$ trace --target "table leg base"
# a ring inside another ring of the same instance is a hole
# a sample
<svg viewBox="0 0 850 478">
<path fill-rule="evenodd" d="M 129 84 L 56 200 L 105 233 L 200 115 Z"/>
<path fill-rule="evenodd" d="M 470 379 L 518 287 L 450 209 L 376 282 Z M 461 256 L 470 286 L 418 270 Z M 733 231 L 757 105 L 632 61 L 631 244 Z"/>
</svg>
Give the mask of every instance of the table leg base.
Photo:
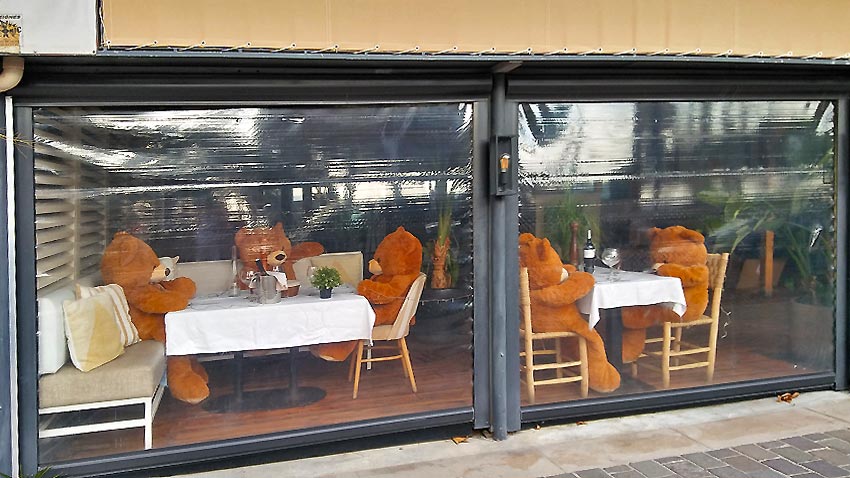
<svg viewBox="0 0 850 478">
<path fill-rule="evenodd" d="M 230 394 L 220 396 L 209 399 L 202 404 L 204 410 L 214 413 L 221 413 L 251 411 L 261 411 L 300 407 L 320 401 L 325 397 L 326 391 L 320 388 L 312 387 L 298 387 L 297 392 L 294 396 L 290 393 L 290 389 L 281 389 L 250 391 L 243 392 L 241 399 L 237 399 L 236 395 Z"/>
</svg>

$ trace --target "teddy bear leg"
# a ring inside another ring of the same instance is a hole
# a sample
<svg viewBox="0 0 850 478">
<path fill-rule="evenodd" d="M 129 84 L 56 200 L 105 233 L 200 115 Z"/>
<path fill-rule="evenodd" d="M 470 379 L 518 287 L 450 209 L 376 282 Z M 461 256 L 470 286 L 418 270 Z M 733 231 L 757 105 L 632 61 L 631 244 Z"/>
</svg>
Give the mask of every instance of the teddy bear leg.
<svg viewBox="0 0 850 478">
<path fill-rule="evenodd" d="M 191 359 L 186 356 L 169 357 L 167 366 L 168 386 L 171 394 L 175 399 L 192 404 L 198 404 L 209 396 L 209 390 L 207 385 L 203 378 L 192 370 L 192 366 Z"/>
<path fill-rule="evenodd" d="M 345 342 L 341 342 L 315 345 L 311 347 L 311 353 L 315 356 L 323 359 L 327 361 L 340 362 L 345 361 L 357 345 L 357 341 L 349 341 Z"/>
<path fill-rule="evenodd" d="M 636 361 L 644 349 L 646 337 L 646 328 L 627 328 L 623 330 L 623 337 L 622 344 L 623 348 L 622 353 L 622 359 L 624 363 L 630 363 Z"/>
<path fill-rule="evenodd" d="M 588 363 L 589 385 L 590 389 L 602 393 L 609 393 L 619 389 L 621 377 L 619 373 L 614 366 L 608 362 L 603 343 L 601 339 L 597 340 L 587 340 L 587 351 Z"/>
<path fill-rule="evenodd" d="M 198 375 L 203 379 L 205 383 L 209 383 L 209 378 L 208 374 L 205 369 L 195 357 L 191 357 L 190 362 L 192 371 Z"/>
</svg>

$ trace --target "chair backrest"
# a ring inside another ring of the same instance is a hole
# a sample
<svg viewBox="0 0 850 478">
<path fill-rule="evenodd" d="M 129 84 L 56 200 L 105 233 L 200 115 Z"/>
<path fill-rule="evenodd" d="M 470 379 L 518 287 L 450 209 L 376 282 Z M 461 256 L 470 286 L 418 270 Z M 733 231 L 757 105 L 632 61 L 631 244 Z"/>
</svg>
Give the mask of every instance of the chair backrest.
<svg viewBox="0 0 850 478">
<path fill-rule="evenodd" d="M 405 297 L 404 301 L 395 321 L 387 337 L 387 340 L 396 340 L 407 336 L 409 330 L 410 322 L 415 315 L 426 280 L 426 275 L 420 272 L 419 276 L 415 280 L 410 287 Z"/>
<path fill-rule="evenodd" d="M 528 334 L 532 333 L 531 316 L 530 291 L 528 269 L 523 266 L 520 270 L 519 288 L 520 302 L 521 318 L 523 322 L 523 328 Z"/>
<path fill-rule="evenodd" d="M 709 272 L 709 288 L 711 291 L 711 317 L 715 319 L 719 318 L 721 297 L 724 284 L 729 257 L 729 253 L 714 253 L 708 254 L 707 265 Z"/>
</svg>

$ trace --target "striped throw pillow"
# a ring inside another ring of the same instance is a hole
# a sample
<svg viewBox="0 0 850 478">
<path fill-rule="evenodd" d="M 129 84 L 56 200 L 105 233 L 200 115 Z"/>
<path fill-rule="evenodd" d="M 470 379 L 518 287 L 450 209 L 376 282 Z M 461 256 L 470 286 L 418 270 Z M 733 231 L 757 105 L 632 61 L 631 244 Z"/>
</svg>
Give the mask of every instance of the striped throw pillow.
<svg viewBox="0 0 850 478">
<path fill-rule="evenodd" d="M 132 322 L 129 312 L 129 307 L 122 287 L 116 284 L 112 284 L 95 287 L 85 287 L 78 284 L 76 290 L 76 295 L 78 299 L 82 299 L 91 297 L 95 295 L 103 294 L 107 296 L 111 299 L 114 310 L 114 316 L 119 329 L 124 346 L 130 346 L 140 341 L 140 339 L 138 331 Z"/>
<path fill-rule="evenodd" d="M 68 300 L 63 303 L 66 336 L 68 341 L 69 355 L 74 366 L 83 372 L 87 372 L 112 360 L 124 353 L 124 346 L 121 339 L 121 333 L 114 317 L 114 309 L 111 298 L 103 293 L 86 298 L 72 301 Z"/>
</svg>

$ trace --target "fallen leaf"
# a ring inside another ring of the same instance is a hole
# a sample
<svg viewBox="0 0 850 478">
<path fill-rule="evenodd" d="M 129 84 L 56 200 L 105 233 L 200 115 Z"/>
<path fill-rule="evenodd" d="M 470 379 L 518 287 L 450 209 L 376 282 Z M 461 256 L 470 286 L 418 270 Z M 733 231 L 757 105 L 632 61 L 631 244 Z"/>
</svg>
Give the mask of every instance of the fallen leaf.
<svg viewBox="0 0 850 478">
<path fill-rule="evenodd" d="M 587 425 L 587 422 L 583 421 L 577 421 L 576 424 L 578 426 L 582 426 Z"/>
<path fill-rule="evenodd" d="M 456 444 L 464 443 L 468 441 L 469 437 L 467 436 L 456 436 L 452 438 L 452 441 Z"/>
<path fill-rule="evenodd" d="M 781 402 L 790 403 L 796 398 L 799 397 L 800 393 L 798 392 L 787 392 L 777 396 L 777 402 Z"/>
</svg>

